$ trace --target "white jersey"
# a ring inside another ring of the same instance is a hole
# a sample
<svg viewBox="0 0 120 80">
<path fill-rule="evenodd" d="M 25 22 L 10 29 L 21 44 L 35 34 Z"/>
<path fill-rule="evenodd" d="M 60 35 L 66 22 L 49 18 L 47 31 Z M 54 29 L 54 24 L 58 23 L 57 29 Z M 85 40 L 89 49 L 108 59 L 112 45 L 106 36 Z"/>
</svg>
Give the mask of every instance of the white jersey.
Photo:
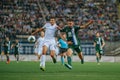
<svg viewBox="0 0 120 80">
<path fill-rule="evenodd" d="M 44 37 L 39 37 L 37 41 L 38 43 L 38 47 L 42 46 L 43 45 Z"/>
<path fill-rule="evenodd" d="M 36 43 L 35 47 L 34 52 L 40 54 L 42 53 L 42 47 L 43 45 L 44 37 L 39 37 L 36 42 L 35 45 Z"/>
<path fill-rule="evenodd" d="M 45 28 L 45 41 L 47 39 L 48 40 L 56 38 L 55 37 L 55 33 L 57 30 L 57 25 L 56 24 L 52 25 L 49 23 L 47 23 L 42 27 Z"/>
</svg>

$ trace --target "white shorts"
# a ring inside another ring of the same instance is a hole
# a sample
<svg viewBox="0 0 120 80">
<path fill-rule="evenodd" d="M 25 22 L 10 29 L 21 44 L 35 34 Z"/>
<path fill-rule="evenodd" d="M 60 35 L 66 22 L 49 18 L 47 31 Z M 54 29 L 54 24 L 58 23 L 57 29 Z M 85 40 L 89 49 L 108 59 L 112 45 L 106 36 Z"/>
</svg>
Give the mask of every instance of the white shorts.
<svg viewBox="0 0 120 80">
<path fill-rule="evenodd" d="M 38 48 L 35 48 L 34 51 L 34 53 L 38 53 Z"/>
<path fill-rule="evenodd" d="M 42 54 L 42 50 L 43 50 L 42 46 L 38 48 L 38 55 L 41 55 Z"/>
<path fill-rule="evenodd" d="M 55 46 L 55 54 L 58 55 L 59 53 L 59 47 Z"/>
<path fill-rule="evenodd" d="M 49 40 L 44 40 L 43 45 L 44 47 L 44 45 L 48 47 L 46 48 L 49 48 L 51 50 L 55 50 L 55 39 L 51 39 Z"/>
</svg>

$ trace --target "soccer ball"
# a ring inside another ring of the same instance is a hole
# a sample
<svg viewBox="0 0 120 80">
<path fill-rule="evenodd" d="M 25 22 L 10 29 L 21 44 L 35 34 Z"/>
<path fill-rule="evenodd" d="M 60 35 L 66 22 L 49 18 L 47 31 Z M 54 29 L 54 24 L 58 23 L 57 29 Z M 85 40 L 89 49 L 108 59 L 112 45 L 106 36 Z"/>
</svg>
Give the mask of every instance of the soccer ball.
<svg viewBox="0 0 120 80">
<path fill-rule="evenodd" d="M 35 42 L 36 40 L 35 36 L 29 36 L 28 38 L 28 42 Z"/>
</svg>

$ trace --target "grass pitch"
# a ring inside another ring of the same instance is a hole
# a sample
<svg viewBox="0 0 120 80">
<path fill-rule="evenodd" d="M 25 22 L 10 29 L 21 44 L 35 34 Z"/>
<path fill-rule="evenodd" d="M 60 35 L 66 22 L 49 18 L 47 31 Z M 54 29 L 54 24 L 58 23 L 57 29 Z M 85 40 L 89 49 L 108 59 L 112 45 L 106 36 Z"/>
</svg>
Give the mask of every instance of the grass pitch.
<svg viewBox="0 0 120 80">
<path fill-rule="evenodd" d="M 44 72 L 39 69 L 39 62 L 18 62 L 20 63 L 13 62 L 9 63 L 11 64 L 7 64 L 4 62 L 0 62 L 0 80 L 120 80 L 120 63 L 101 63 L 101 65 L 98 65 L 94 62 L 88 62 L 84 64 L 82 64 L 79 62 L 73 62 L 73 68 L 74 69 L 70 70 L 63 66 L 59 63 L 54 64 L 51 62 L 47 62 L 46 65 L 46 71 L 44 71 Z"/>
</svg>

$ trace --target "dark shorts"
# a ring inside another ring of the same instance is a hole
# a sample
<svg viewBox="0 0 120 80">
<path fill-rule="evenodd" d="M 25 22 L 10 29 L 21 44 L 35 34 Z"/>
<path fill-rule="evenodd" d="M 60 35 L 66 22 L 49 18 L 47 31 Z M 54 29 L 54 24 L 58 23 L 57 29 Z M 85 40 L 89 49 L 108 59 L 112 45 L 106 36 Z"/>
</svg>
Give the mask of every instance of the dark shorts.
<svg viewBox="0 0 120 80">
<path fill-rule="evenodd" d="M 19 52 L 17 51 L 13 53 L 15 54 L 13 55 L 19 55 Z"/>
<path fill-rule="evenodd" d="M 67 52 L 67 48 L 60 48 L 60 52 L 61 54 Z"/>
<path fill-rule="evenodd" d="M 11 52 L 8 50 L 4 50 L 4 54 L 9 54 Z"/>
<path fill-rule="evenodd" d="M 69 48 L 71 48 L 71 49 L 76 51 L 78 54 L 82 52 L 82 50 L 80 46 L 81 45 L 70 45 Z"/>
</svg>

